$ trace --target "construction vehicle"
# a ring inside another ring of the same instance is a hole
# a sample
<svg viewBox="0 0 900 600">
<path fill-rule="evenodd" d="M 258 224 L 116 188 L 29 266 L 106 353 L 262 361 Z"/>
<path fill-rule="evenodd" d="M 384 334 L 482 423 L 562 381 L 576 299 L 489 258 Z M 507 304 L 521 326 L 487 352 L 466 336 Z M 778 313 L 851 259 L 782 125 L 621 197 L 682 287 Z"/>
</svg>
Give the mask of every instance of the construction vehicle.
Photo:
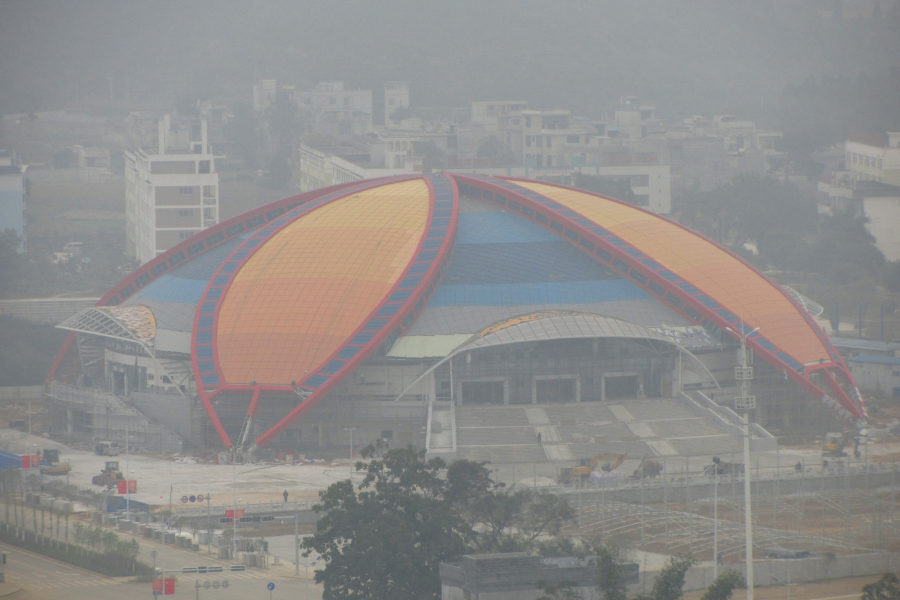
<svg viewBox="0 0 900 600">
<path fill-rule="evenodd" d="M 118 456 L 119 454 L 118 442 L 104 441 L 100 441 L 95 444 L 95 454 L 101 456 Z"/>
<path fill-rule="evenodd" d="M 41 475 L 56 476 L 65 475 L 71 471 L 71 466 L 67 463 L 64 464 L 60 463 L 59 450 L 55 449 L 44 449 L 42 452 L 42 462 L 51 464 L 48 466 L 41 466 Z"/>
<path fill-rule="evenodd" d="M 606 472 L 610 472 L 616 469 L 627 458 L 627 454 L 604 454 L 600 453 L 588 459 L 579 459 L 576 467 L 565 467 L 560 470 L 558 481 L 562 484 L 573 484 L 577 482 L 586 482 L 590 477 L 592 472 L 596 471 L 596 466 L 602 461 L 609 461 L 600 466 L 600 470 Z"/>
<path fill-rule="evenodd" d="M 719 457 L 715 456 L 713 458 L 713 463 L 705 468 L 704 474 L 710 477 L 714 475 L 742 475 L 744 472 L 744 465 L 741 463 L 731 463 L 722 461 Z"/>
<path fill-rule="evenodd" d="M 826 458 L 840 458 L 849 456 L 844 449 L 851 440 L 855 440 L 854 453 L 855 458 L 860 458 L 861 454 L 859 450 L 859 437 L 851 434 L 836 432 L 827 432 L 822 450 L 822 456 Z"/>
<path fill-rule="evenodd" d="M 100 475 L 97 475 L 92 478 L 92 484 L 107 487 L 116 485 L 118 481 L 124 480 L 122 473 L 119 469 L 119 461 L 107 461 L 103 470 Z"/>
<path fill-rule="evenodd" d="M 640 480 L 646 477 L 654 478 L 662 472 L 663 467 L 658 461 L 643 459 L 640 466 L 635 470 L 631 478 L 634 480 Z"/>
</svg>

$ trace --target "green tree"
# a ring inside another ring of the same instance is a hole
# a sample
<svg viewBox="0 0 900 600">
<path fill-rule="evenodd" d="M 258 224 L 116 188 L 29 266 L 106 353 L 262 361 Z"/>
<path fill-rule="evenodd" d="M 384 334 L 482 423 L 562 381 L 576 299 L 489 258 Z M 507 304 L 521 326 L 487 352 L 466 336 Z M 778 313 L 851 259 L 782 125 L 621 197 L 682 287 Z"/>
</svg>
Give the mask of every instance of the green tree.
<svg viewBox="0 0 900 600">
<path fill-rule="evenodd" d="M 884 276 L 884 286 L 890 291 L 895 292 L 900 291 L 900 259 L 886 264 Z"/>
<path fill-rule="evenodd" d="M 505 491 L 490 490 L 475 499 L 464 514 L 468 517 L 470 529 L 469 546 L 474 551 L 482 553 L 523 551 L 533 549 L 541 536 L 557 536 L 564 524 L 574 518 L 574 513 L 566 499 L 549 493 L 536 494 L 527 490 Z"/>
<path fill-rule="evenodd" d="M 650 595 L 653 600 L 681 600 L 683 593 L 683 588 L 686 571 L 693 565 L 697 563 L 695 560 L 688 556 L 673 556 L 668 560 L 655 579 Z"/>
<path fill-rule="evenodd" d="M 888 572 L 884 574 L 879 581 L 865 585 L 862 589 L 861 600 L 900 600 L 900 580 L 895 573 Z"/>
<path fill-rule="evenodd" d="M 537 587 L 543 593 L 535 600 L 579 600 L 582 598 L 580 594 L 574 587 L 573 583 L 569 582 L 561 582 L 553 584 L 547 582 L 543 580 L 538 580 Z"/>
<path fill-rule="evenodd" d="M 316 583 L 324 583 L 323 599 L 330 600 L 349 598 L 370 599 L 391 598 L 404 599 L 441 598 L 439 563 L 459 558 L 464 550 L 464 538 L 468 532 L 467 524 L 451 511 L 450 504 L 444 497 L 448 482 L 442 476 L 447 468 L 441 459 L 424 460 L 424 453 L 408 449 L 394 449 L 367 464 L 357 463 L 356 469 L 366 474 L 357 491 L 350 481 L 335 483 L 320 494 L 320 503 L 313 508 L 324 515 L 317 525 L 317 532 L 303 541 L 306 551 L 316 550 L 325 560 L 325 568 L 315 572 Z"/>
<path fill-rule="evenodd" d="M 476 156 L 480 158 L 491 158 L 496 159 L 498 166 L 510 166 L 519 164 L 515 154 L 506 143 L 504 143 L 497 135 L 492 135 L 481 141 L 476 151 Z"/>
<path fill-rule="evenodd" d="M 730 600 L 734 589 L 742 588 L 746 588 L 746 582 L 743 576 L 737 571 L 729 570 L 720 574 L 707 589 L 700 600 Z"/>
<path fill-rule="evenodd" d="M 601 597 L 605 600 L 627 600 L 627 568 L 619 552 L 607 543 L 596 548 L 596 578 Z"/>
</svg>

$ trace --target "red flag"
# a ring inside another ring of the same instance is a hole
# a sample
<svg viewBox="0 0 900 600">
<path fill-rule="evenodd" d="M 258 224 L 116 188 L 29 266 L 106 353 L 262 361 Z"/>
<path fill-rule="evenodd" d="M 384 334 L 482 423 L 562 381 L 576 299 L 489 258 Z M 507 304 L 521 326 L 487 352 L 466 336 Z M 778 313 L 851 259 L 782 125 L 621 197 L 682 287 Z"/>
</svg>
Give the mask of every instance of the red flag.
<svg viewBox="0 0 900 600">
<path fill-rule="evenodd" d="M 124 480 L 119 480 L 117 483 L 117 490 L 118 494 L 126 494 L 126 488 L 127 482 Z"/>
</svg>

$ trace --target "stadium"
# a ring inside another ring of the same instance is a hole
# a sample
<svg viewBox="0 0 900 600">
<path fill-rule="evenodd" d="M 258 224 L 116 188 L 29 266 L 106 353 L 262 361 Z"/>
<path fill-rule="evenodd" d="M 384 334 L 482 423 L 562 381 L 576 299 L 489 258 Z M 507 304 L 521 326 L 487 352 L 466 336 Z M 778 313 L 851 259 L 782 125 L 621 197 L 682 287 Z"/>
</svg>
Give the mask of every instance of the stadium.
<svg viewBox="0 0 900 600">
<path fill-rule="evenodd" d="M 834 419 L 861 420 L 867 416 L 851 374 L 798 295 L 781 287 L 727 249 L 659 215 L 610 198 L 546 182 L 465 174 L 432 174 L 350 182 L 281 200 L 207 229 L 138 268 L 93 306 L 59 325 L 71 332 L 48 377 L 54 431 L 77 437 L 114 440 L 128 422 L 139 445 L 160 450 L 195 448 L 308 453 L 375 442 L 424 448 L 433 453 L 506 461 L 563 460 L 596 454 L 614 435 L 601 433 L 624 423 L 633 437 L 616 439 L 638 456 L 713 452 L 719 434 L 733 448 L 725 407 L 733 405 L 741 336 L 751 351 L 757 407 L 750 417 L 763 428 L 823 431 Z M 708 432 L 672 429 L 685 411 L 709 411 Z M 632 423 L 653 421 L 673 421 L 649 434 Z"/>
</svg>

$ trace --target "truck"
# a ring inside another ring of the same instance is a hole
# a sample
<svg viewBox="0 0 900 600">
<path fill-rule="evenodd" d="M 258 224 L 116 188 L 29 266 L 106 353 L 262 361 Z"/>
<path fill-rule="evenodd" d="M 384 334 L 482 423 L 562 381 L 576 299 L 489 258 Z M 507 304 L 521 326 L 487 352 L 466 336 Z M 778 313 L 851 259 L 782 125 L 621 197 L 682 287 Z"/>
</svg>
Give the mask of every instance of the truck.
<svg viewBox="0 0 900 600">
<path fill-rule="evenodd" d="M 101 442 L 96 442 L 94 450 L 96 455 L 103 456 L 118 456 L 119 454 L 118 442 L 110 441 L 99 441 Z"/>
</svg>

